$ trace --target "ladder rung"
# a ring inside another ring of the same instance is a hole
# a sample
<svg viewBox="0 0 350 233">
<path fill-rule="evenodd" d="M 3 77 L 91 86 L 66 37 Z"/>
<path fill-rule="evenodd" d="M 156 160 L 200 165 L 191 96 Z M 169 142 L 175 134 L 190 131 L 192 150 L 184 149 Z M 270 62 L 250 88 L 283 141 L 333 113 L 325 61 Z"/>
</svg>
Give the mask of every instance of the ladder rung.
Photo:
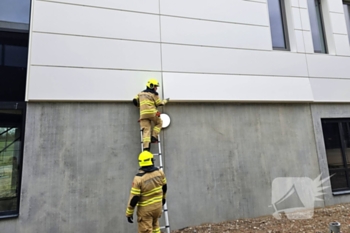
<svg viewBox="0 0 350 233">
<path fill-rule="evenodd" d="M 170 226 L 161 226 L 160 229 L 170 228 Z"/>
</svg>

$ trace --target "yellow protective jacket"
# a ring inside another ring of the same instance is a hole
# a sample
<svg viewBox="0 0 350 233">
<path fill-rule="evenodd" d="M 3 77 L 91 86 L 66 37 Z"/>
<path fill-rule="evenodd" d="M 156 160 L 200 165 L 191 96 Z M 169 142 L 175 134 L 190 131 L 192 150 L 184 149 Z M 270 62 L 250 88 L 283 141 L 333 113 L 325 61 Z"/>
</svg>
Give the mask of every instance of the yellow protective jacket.
<svg viewBox="0 0 350 233">
<path fill-rule="evenodd" d="M 141 170 L 139 172 L 135 177 L 133 181 L 129 199 L 128 206 L 126 210 L 126 216 L 128 217 L 133 216 L 134 210 L 137 205 L 137 215 L 141 216 L 149 211 L 151 211 L 157 208 L 162 208 L 162 200 L 166 198 L 166 186 L 167 182 L 164 172 L 155 167 L 151 167 L 151 169 L 147 171 Z M 132 203 L 136 199 L 138 203 Z"/>
<path fill-rule="evenodd" d="M 161 100 L 159 97 L 158 93 L 152 89 L 147 89 L 141 92 L 134 97 L 133 101 L 134 105 L 139 107 L 140 109 L 140 119 L 146 119 L 150 118 L 155 117 L 157 112 L 158 112 L 157 107 L 165 105 L 168 102 L 165 100 Z"/>
</svg>

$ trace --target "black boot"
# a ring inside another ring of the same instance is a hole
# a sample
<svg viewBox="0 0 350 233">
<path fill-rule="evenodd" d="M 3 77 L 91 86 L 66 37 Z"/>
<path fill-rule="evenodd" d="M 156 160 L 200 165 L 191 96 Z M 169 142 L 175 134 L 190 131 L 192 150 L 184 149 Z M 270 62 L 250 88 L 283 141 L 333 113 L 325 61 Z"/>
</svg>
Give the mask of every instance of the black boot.
<svg viewBox="0 0 350 233">
<path fill-rule="evenodd" d="M 143 151 L 149 151 L 150 153 L 150 148 L 144 148 Z"/>
<path fill-rule="evenodd" d="M 159 142 L 157 138 L 153 136 L 151 138 L 151 143 L 158 143 Z"/>
</svg>

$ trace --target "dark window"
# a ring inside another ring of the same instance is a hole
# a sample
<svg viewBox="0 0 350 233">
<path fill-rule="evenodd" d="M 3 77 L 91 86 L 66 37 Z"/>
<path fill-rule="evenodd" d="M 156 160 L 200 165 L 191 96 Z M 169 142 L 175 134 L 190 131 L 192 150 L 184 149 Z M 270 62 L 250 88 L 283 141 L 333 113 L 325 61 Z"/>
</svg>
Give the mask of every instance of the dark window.
<svg viewBox="0 0 350 233">
<path fill-rule="evenodd" d="M 25 101 L 25 92 L 26 80 L 27 68 L 28 46 L 28 33 L 3 31 L 0 31 L 0 49 L 1 53 L 0 66 L 0 80 L 1 84 L 0 101 Z"/>
<path fill-rule="evenodd" d="M 19 204 L 20 184 L 22 160 L 23 144 L 23 138 L 25 107 L 24 103 L 0 103 L 0 218 L 7 217 L 14 217 L 18 216 L 19 210 Z"/>
<path fill-rule="evenodd" d="M 9 45 L 5 45 L 4 48 L 4 66 L 20 67 L 25 68 L 26 68 L 27 64 L 28 49 L 29 48 L 25 46 Z"/>
<path fill-rule="evenodd" d="M 331 183 L 333 194 L 339 194 L 344 193 L 344 191 L 350 190 L 350 119 L 323 119 L 322 122 L 323 133 L 328 165 L 329 172 L 331 177 Z"/>
<path fill-rule="evenodd" d="M 319 53 L 327 53 L 327 49 L 324 30 L 323 20 L 322 16 L 321 1 L 319 0 L 307 0 L 308 6 L 312 36 L 314 49 L 314 52 Z"/>
<path fill-rule="evenodd" d="M 2 52 L 3 48 L 2 50 L 2 44 L 0 44 L 0 67 L 2 65 L 3 55 L 3 50 Z"/>
<path fill-rule="evenodd" d="M 282 0 L 268 0 L 268 7 L 269 13 L 270 25 L 272 40 L 272 44 L 274 49 L 280 49 L 285 50 L 289 49 L 288 40 L 288 36 L 286 23 L 286 19 L 284 5 L 284 1 Z"/>
<path fill-rule="evenodd" d="M 348 33 L 349 40 L 350 42 L 350 1 L 344 1 L 343 5 L 344 9 L 344 12 L 346 24 Z"/>
<path fill-rule="evenodd" d="M 4 218 L 17 217 L 19 213 L 20 190 L 23 152 L 23 143 L 25 111 L 25 97 L 28 50 L 29 32 L 30 0 L 0 0 L 0 81 L 1 85 L 0 98 L 0 218 Z"/>
</svg>

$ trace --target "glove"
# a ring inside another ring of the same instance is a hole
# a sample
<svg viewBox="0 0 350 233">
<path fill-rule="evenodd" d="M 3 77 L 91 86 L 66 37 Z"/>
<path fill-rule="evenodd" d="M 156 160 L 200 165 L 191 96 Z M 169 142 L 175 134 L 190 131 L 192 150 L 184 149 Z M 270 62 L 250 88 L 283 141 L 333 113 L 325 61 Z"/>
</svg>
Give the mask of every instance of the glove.
<svg viewBox="0 0 350 233">
<path fill-rule="evenodd" d="M 170 100 L 170 98 L 167 98 L 166 101 L 169 102 Z"/>
<path fill-rule="evenodd" d="M 139 101 L 137 99 L 133 99 L 133 104 L 137 107 L 139 107 Z"/>
<path fill-rule="evenodd" d="M 166 199 L 162 199 L 162 204 L 163 206 L 166 202 Z"/>
<path fill-rule="evenodd" d="M 158 117 L 160 117 L 161 113 L 159 112 L 157 112 L 156 115 Z"/>
<path fill-rule="evenodd" d="M 129 216 L 131 217 L 127 217 L 127 220 L 129 223 L 133 223 L 133 216 Z"/>
</svg>

